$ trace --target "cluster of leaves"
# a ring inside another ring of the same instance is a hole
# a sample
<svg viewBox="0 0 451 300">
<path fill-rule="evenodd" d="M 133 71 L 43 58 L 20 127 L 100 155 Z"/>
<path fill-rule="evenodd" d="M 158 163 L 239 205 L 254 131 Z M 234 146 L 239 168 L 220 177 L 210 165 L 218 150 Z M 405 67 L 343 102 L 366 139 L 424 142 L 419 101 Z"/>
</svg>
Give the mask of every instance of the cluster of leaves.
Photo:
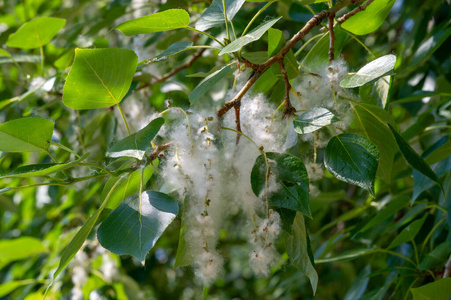
<svg viewBox="0 0 451 300">
<path fill-rule="evenodd" d="M 53 280 L 46 297 L 57 298 L 70 294 L 72 272 L 66 268 L 79 250 L 92 256 L 88 280 L 82 291 L 86 299 L 94 290 L 114 299 L 198 297 L 191 269 L 172 269 L 185 241 L 179 240 L 180 222 L 179 204 L 170 195 L 159 192 L 163 183 L 158 175 L 159 153 L 171 145 L 160 145 L 158 134 L 165 121 L 161 116 L 149 120 L 133 110 L 132 101 L 141 101 L 140 105 L 161 112 L 168 98 L 171 106 L 189 111 L 191 106 L 215 107 L 215 95 L 229 89 L 238 73 L 248 72 L 251 90 L 245 85 L 243 93 L 264 93 L 270 102 L 288 106 L 292 83 L 328 63 L 331 47 L 335 58 L 342 56 L 357 72 L 349 74 L 339 85 L 359 95 L 360 101 L 333 95 L 350 106 L 353 121 L 345 133 L 336 134 L 330 126 L 340 120 L 323 106 L 288 116 L 300 138 L 288 153 L 261 152 L 249 177 L 255 196 L 265 193 L 270 173 L 280 188 L 269 196 L 268 205 L 281 214 L 285 235 L 276 246 L 287 264 L 273 268 L 270 280 L 255 277 L 244 267 L 247 255 L 242 235 L 236 233 L 242 225 L 240 214 L 231 216 L 220 237 L 220 250 L 227 257 L 226 275 L 210 287 L 210 295 L 220 298 L 243 297 L 295 298 L 312 295 L 307 278 L 318 297 L 354 299 L 413 298 L 447 299 L 451 293 L 449 278 L 442 278 L 451 250 L 451 195 L 450 104 L 451 61 L 448 53 L 451 31 L 449 3 L 443 2 L 376 0 L 367 2 L 367 7 L 334 26 L 335 43 L 330 44 L 331 34 L 321 32 L 319 27 L 309 28 L 303 41 L 283 52 L 286 33 L 291 38 L 317 13 L 348 5 L 353 1 L 269 1 L 259 4 L 244 0 L 164 1 L 136 7 L 135 1 L 81 1 L 75 10 L 59 0 L 10 1 L 1 8 L 0 63 L 2 74 L 0 81 L 0 208 L 0 297 L 9 295 L 15 299 L 40 299 Z M 302 161 L 312 150 L 328 171 L 317 184 L 321 194 L 310 198 L 308 173 Z M 97 241 L 112 253 L 121 274 L 112 279 L 106 279 L 88 241 Z M 324 149 L 301 141 L 301 135 L 326 131 L 334 132 Z M 269 169 L 269 162 L 277 166 Z"/>
</svg>

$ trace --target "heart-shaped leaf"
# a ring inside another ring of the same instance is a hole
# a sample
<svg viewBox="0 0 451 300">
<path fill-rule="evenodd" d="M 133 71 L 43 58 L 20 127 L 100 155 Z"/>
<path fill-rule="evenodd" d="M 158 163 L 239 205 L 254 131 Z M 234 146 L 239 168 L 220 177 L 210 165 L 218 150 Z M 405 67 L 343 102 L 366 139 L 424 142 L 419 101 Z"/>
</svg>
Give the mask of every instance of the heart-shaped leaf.
<svg viewBox="0 0 451 300">
<path fill-rule="evenodd" d="M 118 157 L 132 157 L 140 160 L 144 159 L 145 151 L 164 123 L 164 118 L 157 118 L 152 121 L 145 127 L 139 131 L 135 133 L 130 135 L 114 144 L 108 151 L 106 154 L 109 157 L 117 158 Z"/>
<path fill-rule="evenodd" d="M 75 109 L 91 109 L 108 107 L 119 104 L 128 91 L 130 87 L 137 65 L 138 58 L 132 50 L 107 48 L 105 49 L 81 49 L 77 48 L 75 51 L 75 57 L 73 65 L 70 71 L 63 89 L 63 102 L 67 107 Z"/>
<path fill-rule="evenodd" d="M 139 34 L 151 33 L 172 30 L 176 29 L 185 28 L 189 25 L 190 20 L 190 16 L 185 10 L 181 9 L 170 9 L 165 11 L 160 12 L 150 15 L 135 19 L 122 23 L 114 28 L 119 30 L 127 36 L 131 36 Z"/>
<path fill-rule="evenodd" d="M 10 35 L 7 42 L 7 46 L 11 47 L 15 47 L 23 49 L 30 49 L 42 47 L 51 41 L 66 23 L 65 19 L 50 17 L 38 17 L 24 24 L 14 33 Z"/>
<path fill-rule="evenodd" d="M 98 239 L 102 246 L 114 253 L 119 255 L 124 254 L 128 254 L 137 258 L 141 261 L 144 261 L 147 254 L 168 226 L 176 216 L 178 212 L 178 205 L 176 201 L 167 195 L 159 192 L 151 191 L 146 191 L 140 195 L 135 195 L 128 198 L 121 204 L 103 221 L 98 230 L 97 235 Z"/>
<path fill-rule="evenodd" d="M 372 61 L 360 69 L 357 73 L 348 75 L 342 82 L 341 80 L 340 86 L 346 88 L 352 88 L 357 87 L 374 82 L 380 78 L 392 74 L 396 61 L 396 55 L 389 54 Z"/>
<path fill-rule="evenodd" d="M 372 142 L 357 134 L 344 133 L 332 138 L 329 142 L 326 148 L 324 162 L 327 169 L 337 178 L 342 181 L 357 185 L 365 189 L 374 196 L 374 184 L 379 158 L 379 152 L 377 148 Z"/>
<path fill-rule="evenodd" d="M 260 155 L 256 160 L 251 173 L 251 183 L 254 194 L 258 197 L 266 197 L 265 193 L 268 192 L 268 198 L 271 206 L 279 207 L 301 212 L 308 217 L 312 219 L 309 203 L 309 184 L 307 171 L 303 162 L 293 155 L 270 152 L 266 153 L 270 174 L 269 182 L 271 183 L 267 192 L 266 189 L 266 181 L 267 167 L 264 156 Z"/>
<path fill-rule="evenodd" d="M 0 125 L 0 151 L 9 152 L 24 152 L 47 151 L 52 137 L 54 124 L 52 121 L 46 119 L 30 117 L 32 118 L 22 118 L 9 121 Z"/>
<path fill-rule="evenodd" d="M 328 110 L 324 108 L 314 108 L 307 111 L 293 121 L 295 131 L 300 134 L 310 133 L 322 128 L 323 127 L 340 120 Z"/>
</svg>

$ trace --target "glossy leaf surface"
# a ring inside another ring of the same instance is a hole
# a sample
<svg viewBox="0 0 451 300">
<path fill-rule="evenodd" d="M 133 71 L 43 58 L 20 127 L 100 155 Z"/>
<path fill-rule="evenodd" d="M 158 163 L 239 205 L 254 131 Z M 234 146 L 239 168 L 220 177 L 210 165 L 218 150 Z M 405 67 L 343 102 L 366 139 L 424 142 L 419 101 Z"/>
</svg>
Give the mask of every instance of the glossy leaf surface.
<svg viewBox="0 0 451 300">
<path fill-rule="evenodd" d="M 252 42 L 259 40 L 268 29 L 272 27 L 272 26 L 283 17 L 278 17 L 280 18 L 275 18 L 264 22 L 257 27 L 253 30 L 245 35 L 236 39 L 226 46 L 220 51 L 219 56 L 224 54 L 238 51 L 246 45 Z"/>
<path fill-rule="evenodd" d="M 147 254 L 154 245 L 164 231 L 176 216 L 178 212 L 178 205 L 176 201 L 167 195 L 159 192 L 147 191 L 140 195 L 135 195 L 128 198 L 113 211 L 102 223 L 99 228 L 97 233 L 98 239 L 102 246 L 117 254 L 127 254 L 132 255 L 142 261 L 144 261 Z"/>
<path fill-rule="evenodd" d="M 14 33 L 10 35 L 7 41 L 7 46 L 11 47 L 15 47 L 23 49 L 27 49 L 38 48 L 43 46 L 49 43 L 64 26 L 66 22 L 65 19 L 50 17 L 38 17 L 24 24 Z"/>
<path fill-rule="evenodd" d="M 0 151 L 9 152 L 24 152 L 47 151 L 50 145 L 50 141 L 52 137 L 54 124 L 52 121 L 41 118 L 29 117 L 31 118 L 22 118 L 13 120 L 0 124 Z"/>
<path fill-rule="evenodd" d="M 380 78 L 385 77 L 388 75 L 392 74 L 396 61 L 396 56 L 390 54 L 374 60 L 363 67 L 356 73 L 347 76 L 340 84 L 341 87 L 348 88 L 358 87 L 375 81 Z"/>
<path fill-rule="evenodd" d="M 195 28 L 199 30 L 204 31 L 213 27 L 220 25 L 225 25 L 224 11 L 223 0 L 214 0 L 210 5 L 204 12 L 196 23 Z M 225 5 L 227 18 L 230 22 L 240 9 L 243 4 L 244 4 L 245 0 L 225 0 Z"/>
<path fill-rule="evenodd" d="M 309 184 L 307 171 L 302 161 L 293 155 L 269 152 L 267 154 L 270 176 L 268 185 L 271 185 L 268 192 L 265 190 L 266 182 L 266 163 L 262 154 L 257 158 L 251 173 L 251 183 L 254 194 L 262 199 L 266 199 L 266 191 L 270 205 L 300 212 L 312 219 L 309 203 Z"/>
<path fill-rule="evenodd" d="M 114 158 L 125 157 L 123 156 L 135 158 L 139 160 L 143 159 L 147 148 L 152 140 L 157 134 L 164 122 L 164 118 L 157 118 L 152 121 L 145 127 L 137 132 L 128 136 L 125 138 L 117 142 L 108 149 L 107 156 Z"/>
<path fill-rule="evenodd" d="M 353 16 L 350 17 L 346 22 L 341 25 L 343 29 L 347 30 L 357 35 L 365 35 L 370 33 L 378 29 L 382 24 L 387 17 L 392 7 L 396 0 L 375 0 L 363 11 L 359 12 Z"/>
<path fill-rule="evenodd" d="M 330 111 L 324 108 L 314 108 L 307 111 L 293 121 L 295 131 L 300 134 L 304 134 L 313 132 L 322 128 L 323 127 L 335 122 L 339 121 L 339 119 L 333 115 Z"/>
<path fill-rule="evenodd" d="M 102 49 L 83 49 L 77 48 L 75 51 L 75 57 L 73 65 L 70 71 L 63 89 L 63 102 L 67 107 L 75 109 L 91 109 L 108 107 L 119 104 L 129 89 L 136 69 L 138 58 L 132 50 L 108 48 Z"/>
<path fill-rule="evenodd" d="M 184 28 L 188 27 L 190 20 L 190 16 L 185 10 L 181 9 L 170 9 L 165 11 L 160 12 L 132 20 L 122 23 L 114 28 L 115 29 L 119 30 L 127 36 L 131 36 L 139 34 L 151 33 Z"/>
<path fill-rule="evenodd" d="M 355 134 L 345 133 L 334 137 L 330 140 L 326 148 L 325 160 L 324 161 L 326 167 L 334 176 L 343 181 L 360 186 L 368 191 L 374 196 L 374 184 L 379 158 L 379 152 L 377 148 L 372 142 L 361 136 Z"/>
</svg>

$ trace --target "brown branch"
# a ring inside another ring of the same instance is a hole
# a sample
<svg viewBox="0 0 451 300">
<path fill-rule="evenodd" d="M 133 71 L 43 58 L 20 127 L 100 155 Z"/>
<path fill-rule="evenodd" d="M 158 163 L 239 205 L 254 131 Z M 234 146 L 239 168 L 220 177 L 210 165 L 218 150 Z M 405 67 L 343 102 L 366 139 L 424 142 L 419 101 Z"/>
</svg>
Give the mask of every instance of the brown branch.
<svg viewBox="0 0 451 300">
<path fill-rule="evenodd" d="M 341 17 L 336 20 L 340 23 L 344 23 L 346 21 L 352 16 L 356 14 L 361 11 L 363 11 L 375 0 L 368 0 L 367 2 L 362 5 L 359 6 L 350 12 L 345 14 Z"/>
<path fill-rule="evenodd" d="M 284 65 L 283 59 L 279 59 L 278 63 L 284 79 L 285 85 L 285 91 L 286 93 L 284 101 L 285 102 L 285 106 L 283 114 L 283 119 L 290 116 L 296 112 L 296 109 L 291 105 L 290 98 L 289 94 L 291 89 L 291 85 L 289 81 L 288 75 Z"/>
<path fill-rule="evenodd" d="M 236 140 L 236 144 L 238 144 L 241 136 L 241 131 L 240 114 L 240 108 L 241 104 L 239 101 L 234 107 L 235 111 L 235 115 L 236 129 L 239 133 L 237 135 Z"/>
<path fill-rule="evenodd" d="M 147 156 L 147 158 L 148 162 L 152 162 L 154 160 L 159 156 L 161 152 L 165 150 L 171 146 L 171 143 L 167 143 L 163 145 L 157 145 L 154 151 Z"/>
<path fill-rule="evenodd" d="M 206 49 L 204 48 L 203 48 L 193 55 L 193 57 L 186 63 L 174 69 L 170 72 L 162 76 L 162 77 L 155 81 L 144 85 L 135 89 L 135 91 L 139 91 L 140 90 L 154 85 L 163 82 L 181 71 L 187 68 L 190 68 L 193 63 L 199 58 L 200 58 Z"/>
<path fill-rule="evenodd" d="M 334 20 L 335 14 L 336 13 L 332 14 L 328 17 L 329 21 L 329 30 L 330 38 L 329 57 L 329 62 L 331 63 L 334 59 L 334 43 L 336 39 L 335 37 L 334 30 Z"/>
<path fill-rule="evenodd" d="M 317 14 L 309 20 L 303 28 L 291 38 L 279 52 L 262 64 L 254 66 L 254 71 L 243 88 L 238 93 L 233 99 L 225 103 L 222 108 L 218 112 L 218 118 L 220 118 L 232 108 L 236 106 L 241 100 L 246 93 L 253 85 L 264 71 L 265 71 L 273 64 L 281 59 L 307 34 L 324 20 L 344 7 L 351 4 L 355 4 L 365 1 L 363 0 L 340 0 L 335 6 L 328 10 L 323 11 Z"/>
</svg>

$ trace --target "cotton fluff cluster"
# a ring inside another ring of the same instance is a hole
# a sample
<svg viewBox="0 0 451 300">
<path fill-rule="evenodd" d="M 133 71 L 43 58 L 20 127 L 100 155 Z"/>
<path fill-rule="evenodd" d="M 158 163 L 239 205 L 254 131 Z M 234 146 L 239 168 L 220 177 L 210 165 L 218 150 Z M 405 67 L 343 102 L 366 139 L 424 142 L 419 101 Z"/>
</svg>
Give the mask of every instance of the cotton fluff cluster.
<svg viewBox="0 0 451 300">
<path fill-rule="evenodd" d="M 259 149 L 245 137 L 241 136 L 240 141 L 236 144 L 237 133 L 221 129 L 216 119 L 217 108 L 200 112 L 192 112 L 185 116 L 176 108 L 172 108 L 167 118 L 172 119 L 166 122 L 160 134 L 166 140 L 173 144 L 162 162 L 162 175 L 165 183 L 164 192 L 177 191 L 181 201 L 185 198 L 183 221 L 188 251 L 196 266 L 196 274 L 203 284 L 209 286 L 223 270 L 223 258 L 217 250 L 218 232 L 226 215 L 232 210 L 242 209 L 249 217 L 249 231 L 270 230 L 268 243 L 259 242 L 253 236 L 251 240 L 255 251 L 262 252 L 255 264 L 255 256 L 251 257 L 250 265 L 257 274 L 268 275 L 267 268 L 277 260 L 277 254 L 271 243 L 280 232 L 278 213 L 272 213 L 269 221 L 264 221 L 259 225 L 252 225 L 251 218 L 258 219 L 258 215 L 266 215 L 265 202 L 254 195 L 250 182 L 250 174 L 256 159 L 260 154 Z M 283 152 L 288 124 L 287 120 L 282 121 L 280 117 L 272 119 L 275 109 L 269 105 L 262 95 L 252 97 L 246 96 L 242 99 L 241 116 L 241 131 L 266 151 Z M 222 124 L 226 127 L 235 129 L 234 113 L 227 114 Z"/>
<path fill-rule="evenodd" d="M 279 255 L 274 247 L 274 243 L 281 230 L 280 217 L 278 213 L 271 210 L 269 212 L 269 218 L 263 220 L 257 230 L 252 231 L 250 241 L 253 247 L 253 248 L 250 254 L 249 263 L 255 274 L 263 276 L 268 276 L 270 271 L 270 267 L 275 265 L 279 259 Z"/>
<path fill-rule="evenodd" d="M 356 97 L 348 90 L 340 87 L 339 83 L 345 78 L 348 73 L 348 68 L 346 62 L 340 58 L 331 63 L 320 67 L 312 73 L 295 79 L 293 86 L 294 90 L 298 92 L 301 101 L 292 101 L 297 111 L 303 111 L 317 107 L 323 107 L 329 110 L 342 121 L 332 124 L 336 129 L 342 132 L 346 129 L 350 122 L 349 113 L 350 106 L 348 102 L 339 98 L 341 96 L 352 99 Z M 303 139 L 313 139 L 312 134 L 306 134 Z M 322 136 L 319 136 L 318 143 L 321 143 Z M 319 146 L 325 146 L 323 143 Z M 327 141 L 324 143 L 327 145 Z"/>
</svg>

